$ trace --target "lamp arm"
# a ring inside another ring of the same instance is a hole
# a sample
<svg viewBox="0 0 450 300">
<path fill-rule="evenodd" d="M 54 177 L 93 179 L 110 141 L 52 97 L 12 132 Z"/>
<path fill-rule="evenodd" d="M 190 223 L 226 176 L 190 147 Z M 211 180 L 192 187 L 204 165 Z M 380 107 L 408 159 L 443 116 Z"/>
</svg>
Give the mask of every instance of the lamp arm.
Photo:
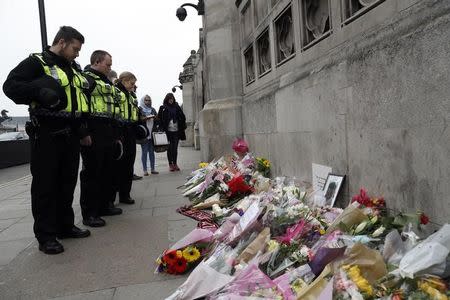
<svg viewBox="0 0 450 300">
<path fill-rule="evenodd" d="M 194 8 L 198 11 L 198 6 L 194 4 L 188 3 L 184 3 L 186 4 L 181 5 L 181 7 L 190 6 Z"/>
</svg>

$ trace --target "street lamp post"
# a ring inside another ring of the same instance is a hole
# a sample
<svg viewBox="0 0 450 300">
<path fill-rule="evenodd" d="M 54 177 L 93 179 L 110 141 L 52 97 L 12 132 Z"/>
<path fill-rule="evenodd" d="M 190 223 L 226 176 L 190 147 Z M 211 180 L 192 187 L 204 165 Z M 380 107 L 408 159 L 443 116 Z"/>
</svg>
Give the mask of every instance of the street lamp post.
<svg viewBox="0 0 450 300">
<path fill-rule="evenodd" d="M 176 91 L 177 86 L 181 91 L 183 88 L 183 86 L 181 85 L 174 85 L 176 86 L 172 87 L 172 92 L 175 93 Z"/>
<path fill-rule="evenodd" d="M 41 35 L 42 48 L 44 51 L 48 44 L 47 38 L 46 23 L 45 15 L 44 0 L 38 0 L 39 12 L 40 23 Z"/>
<path fill-rule="evenodd" d="M 198 12 L 198 15 L 204 15 L 205 11 L 204 0 L 199 0 L 197 5 L 189 3 L 186 3 L 182 5 L 177 9 L 176 14 L 176 15 L 180 21 L 184 21 L 187 16 L 187 12 L 185 8 L 183 7 L 188 6 L 195 8 Z"/>
</svg>

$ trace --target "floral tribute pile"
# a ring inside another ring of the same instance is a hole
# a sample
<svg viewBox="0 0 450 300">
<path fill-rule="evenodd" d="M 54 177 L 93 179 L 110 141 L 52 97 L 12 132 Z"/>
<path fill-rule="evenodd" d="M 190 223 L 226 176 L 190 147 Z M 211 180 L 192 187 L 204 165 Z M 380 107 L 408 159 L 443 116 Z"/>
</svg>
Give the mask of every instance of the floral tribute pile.
<svg viewBox="0 0 450 300">
<path fill-rule="evenodd" d="M 182 208 L 183 214 L 206 222 L 205 218 L 212 218 L 208 223 L 217 225 L 204 228 L 200 226 L 163 253 L 157 260 L 157 272 L 181 274 L 191 271 L 187 279 L 168 299 L 303 299 L 310 300 L 355 299 L 411 300 L 428 299 L 449 300 L 450 256 L 450 225 L 446 224 L 431 235 L 427 234 L 431 229 L 428 217 L 422 213 L 393 213 L 386 208 L 386 201 L 381 197 L 372 197 L 362 188 L 345 209 L 317 205 L 312 188 L 292 179 L 281 177 L 269 179 L 271 163 L 266 159 L 254 156 L 248 152 L 245 142 L 241 140 L 233 155 L 223 157 L 209 163 L 201 163 L 198 170 L 194 171 L 183 186 L 183 193 L 192 202 L 191 206 Z"/>
</svg>

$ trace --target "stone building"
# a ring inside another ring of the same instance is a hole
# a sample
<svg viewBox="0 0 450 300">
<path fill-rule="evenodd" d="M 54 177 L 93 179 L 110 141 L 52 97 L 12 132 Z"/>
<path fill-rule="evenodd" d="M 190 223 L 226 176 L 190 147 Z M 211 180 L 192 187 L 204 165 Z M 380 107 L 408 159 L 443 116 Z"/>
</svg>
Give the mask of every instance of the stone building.
<svg viewBox="0 0 450 300">
<path fill-rule="evenodd" d="M 194 119 L 198 123 L 200 146 L 204 161 L 231 151 L 231 141 L 238 136 L 244 136 L 253 151 L 273 161 L 274 175 L 283 174 L 311 182 L 311 163 L 331 166 L 334 173 L 347 174 L 342 201 L 346 201 L 363 186 L 371 195 L 384 196 L 389 207 L 412 211 L 420 210 L 430 215 L 438 223 L 448 222 L 450 210 L 450 112 L 450 1 L 440 0 L 240 0 L 234 1 L 206 0 L 200 51 L 196 52 L 197 61 L 193 71 L 193 94 L 202 95 L 203 102 L 196 102 Z"/>
</svg>

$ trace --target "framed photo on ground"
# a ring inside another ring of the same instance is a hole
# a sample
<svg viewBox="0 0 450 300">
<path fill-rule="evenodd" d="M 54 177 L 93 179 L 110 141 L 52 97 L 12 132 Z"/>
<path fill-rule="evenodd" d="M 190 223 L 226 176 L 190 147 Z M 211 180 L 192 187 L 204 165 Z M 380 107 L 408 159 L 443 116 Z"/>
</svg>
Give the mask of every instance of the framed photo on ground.
<svg viewBox="0 0 450 300">
<path fill-rule="evenodd" d="M 325 205 L 333 207 L 335 203 L 336 199 L 344 181 L 346 175 L 330 174 L 332 173 L 328 174 L 326 182 L 323 190 L 325 199 Z"/>
</svg>

